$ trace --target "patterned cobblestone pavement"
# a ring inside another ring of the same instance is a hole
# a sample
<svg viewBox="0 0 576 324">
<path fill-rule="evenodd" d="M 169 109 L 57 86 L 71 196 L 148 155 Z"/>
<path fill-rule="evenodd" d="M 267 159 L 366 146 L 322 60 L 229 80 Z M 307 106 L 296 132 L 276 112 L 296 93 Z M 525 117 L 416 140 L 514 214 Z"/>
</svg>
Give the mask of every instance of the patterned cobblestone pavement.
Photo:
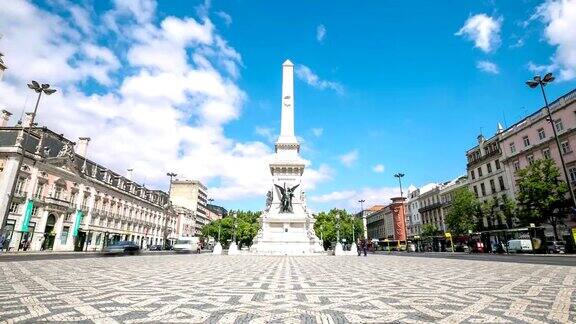
<svg viewBox="0 0 576 324">
<path fill-rule="evenodd" d="M 518 323 L 576 323 L 576 267 L 572 267 L 387 256 L 351 257 L 277 257 L 255 256 L 166 255 L 162 256 L 95 258 L 91 259 L 0 262 L 0 318 L 6 322 L 68 321 L 110 323 L 174 322 L 193 323 L 337 323 L 430 322 L 453 323 L 461 322 Z"/>
</svg>

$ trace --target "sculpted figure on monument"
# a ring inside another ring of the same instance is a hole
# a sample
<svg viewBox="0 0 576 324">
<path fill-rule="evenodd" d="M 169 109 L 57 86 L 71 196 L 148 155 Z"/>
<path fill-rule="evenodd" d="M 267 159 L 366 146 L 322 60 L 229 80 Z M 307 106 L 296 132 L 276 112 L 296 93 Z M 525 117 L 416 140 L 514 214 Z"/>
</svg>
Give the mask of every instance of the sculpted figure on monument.
<svg viewBox="0 0 576 324">
<path fill-rule="evenodd" d="M 273 200 L 273 196 L 272 191 L 268 191 L 266 197 L 266 211 L 269 211 Z"/>
<path fill-rule="evenodd" d="M 286 187 L 286 183 L 284 183 L 284 187 L 278 186 L 280 185 L 275 184 L 276 188 L 278 189 L 280 193 L 280 197 L 281 205 L 280 212 L 293 212 L 292 204 L 292 200 L 294 196 L 295 189 L 299 186 L 299 184 L 293 187 Z"/>
</svg>

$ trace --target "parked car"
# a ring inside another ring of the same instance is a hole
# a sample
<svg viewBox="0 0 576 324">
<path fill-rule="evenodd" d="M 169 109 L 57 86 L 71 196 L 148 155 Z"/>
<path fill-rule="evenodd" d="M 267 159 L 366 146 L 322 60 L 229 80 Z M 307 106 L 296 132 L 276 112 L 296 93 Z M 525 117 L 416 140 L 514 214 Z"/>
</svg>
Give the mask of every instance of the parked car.
<svg viewBox="0 0 576 324">
<path fill-rule="evenodd" d="M 150 251 L 158 251 L 162 250 L 162 245 L 157 244 L 155 245 L 150 245 L 149 248 Z"/>
<path fill-rule="evenodd" d="M 563 253 L 565 253 L 565 242 L 559 241 L 550 241 L 546 242 L 546 252 L 550 254 Z"/>
<path fill-rule="evenodd" d="M 532 252 L 532 245 L 530 240 L 526 239 L 514 239 L 509 241 L 508 242 L 508 252 L 511 253 L 521 253 Z"/>
<path fill-rule="evenodd" d="M 114 243 L 105 247 L 103 251 L 106 254 L 110 255 L 127 254 L 134 255 L 139 253 L 140 251 L 140 246 L 137 244 L 131 241 L 120 241 L 115 243 Z"/>
<path fill-rule="evenodd" d="M 195 252 L 199 250 L 200 242 L 198 237 L 183 237 L 179 239 L 178 239 L 174 245 L 173 244 L 173 249 L 175 252 L 188 253 Z"/>
</svg>

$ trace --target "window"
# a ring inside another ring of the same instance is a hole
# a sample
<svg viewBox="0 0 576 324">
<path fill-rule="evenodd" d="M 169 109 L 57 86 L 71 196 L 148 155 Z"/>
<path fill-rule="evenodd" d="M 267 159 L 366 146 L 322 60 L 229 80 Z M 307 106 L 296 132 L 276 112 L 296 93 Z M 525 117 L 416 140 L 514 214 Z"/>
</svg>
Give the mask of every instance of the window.
<svg viewBox="0 0 576 324">
<path fill-rule="evenodd" d="M 544 158 L 548 159 L 552 158 L 551 157 L 550 149 L 549 148 L 545 148 L 542 150 L 542 154 Z"/>
<path fill-rule="evenodd" d="M 501 176 L 499 177 L 498 177 L 500 188 L 501 191 L 507 190 L 505 188 L 504 181 L 502 176 Z"/>
<path fill-rule="evenodd" d="M 569 171 L 569 175 L 571 183 L 572 182 L 576 182 L 576 167 L 572 167 L 567 171 Z"/>
<path fill-rule="evenodd" d="M 514 154 L 516 151 L 515 145 L 514 142 L 511 142 L 509 145 L 510 149 L 510 153 Z"/>
<path fill-rule="evenodd" d="M 475 177 L 475 174 L 474 170 L 471 170 L 471 177 L 474 181 Z"/>
<path fill-rule="evenodd" d="M 531 144 L 530 143 L 528 136 L 524 136 L 523 139 L 524 146 L 527 147 Z"/>
<path fill-rule="evenodd" d="M 34 196 L 36 198 L 42 198 L 42 194 L 44 190 L 45 186 L 45 184 L 43 183 L 38 183 L 35 191 Z"/>
<path fill-rule="evenodd" d="M 495 162 L 496 170 L 500 170 L 500 168 L 501 168 L 499 159 L 495 160 Z"/>
<path fill-rule="evenodd" d="M 62 230 L 61 237 L 61 244 L 64 245 L 66 244 L 68 236 L 69 230 L 69 226 L 64 226 Z"/>
<path fill-rule="evenodd" d="M 569 142 L 567 141 L 563 141 L 561 144 L 562 153 L 565 154 L 571 153 L 572 152 L 570 146 Z"/>
<path fill-rule="evenodd" d="M 20 196 L 27 194 L 24 192 L 26 184 L 26 179 L 24 178 L 19 178 L 16 184 L 15 193 Z"/>
<path fill-rule="evenodd" d="M 557 132 L 561 132 L 564 129 L 563 126 L 561 119 L 558 119 L 554 121 L 554 125 L 556 129 Z"/>
<path fill-rule="evenodd" d="M 486 191 L 484 183 L 481 183 L 481 190 L 482 196 L 486 196 Z"/>
<path fill-rule="evenodd" d="M 528 155 L 527 157 L 527 161 L 529 165 L 532 165 L 534 162 L 534 156 L 532 155 Z"/>
<path fill-rule="evenodd" d="M 492 173 L 492 168 L 491 163 L 488 163 L 487 166 L 487 171 L 488 173 Z"/>
<path fill-rule="evenodd" d="M 482 168 L 480 167 L 476 170 L 478 170 L 478 176 L 481 177 L 482 177 L 483 173 L 482 175 Z"/>
<path fill-rule="evenodd" d="M 520 170 L 520 165 L 519 161 L 515 161 L 514 163 L 513 161 L 513 165 L 514 171 L 516 171 Z"/>
<path fill-rule="evenodd" d="M 13 202 L 12 202 L 10 206 L 10 212 L 15 213 L 19 213 L 20 205 L 19 203 Z"/>
<path fill-rule="evenodd" d="M 546 136 L 545 133 L 544 129 L 543 128 L 539 128 L 541 129 L 538 129 L 538 136 L 540 140 L 544 140 Z"/>
<path fill-rule="evenodd" d="M 495 183 L 493 179 L 491 179 L 490 182 L 491 192 L 492 194 L 496 193 L 496 188 Z"/>
<path fill-rule="evenodd" d="M 61 199 L 61 195 L 62 195 L 63 188 L 59 186 L 56 186 L 55 189 L 54 194 L 54 198 L 57 199 Z"/>
</svg>

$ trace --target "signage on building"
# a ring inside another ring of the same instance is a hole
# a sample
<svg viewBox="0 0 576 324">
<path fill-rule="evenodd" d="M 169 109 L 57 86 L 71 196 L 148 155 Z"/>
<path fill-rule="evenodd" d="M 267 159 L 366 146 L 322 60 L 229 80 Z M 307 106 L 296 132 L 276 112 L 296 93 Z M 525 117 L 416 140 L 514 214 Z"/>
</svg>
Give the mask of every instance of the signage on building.
<svg viewBox="0 0 576 324">
<path fill-rule="evenodd" d="M 76 212 L 76 216 L 73 231 L 73 236 L 76 237 L 78 233 L 80 225 L 81 222 L 83 217 L 83 213 L 81 210 L 77 210 Z"/>
<path fill-rule="evenodd" d="M 31 219 L 33 208 L 33 201 L 29 199 L 30 200 L 27 200 L 25 209 L 24 218 L 22 223 L 21 232 L 27 233 L 29 230 L 29 224 Z"/>
</svg>

